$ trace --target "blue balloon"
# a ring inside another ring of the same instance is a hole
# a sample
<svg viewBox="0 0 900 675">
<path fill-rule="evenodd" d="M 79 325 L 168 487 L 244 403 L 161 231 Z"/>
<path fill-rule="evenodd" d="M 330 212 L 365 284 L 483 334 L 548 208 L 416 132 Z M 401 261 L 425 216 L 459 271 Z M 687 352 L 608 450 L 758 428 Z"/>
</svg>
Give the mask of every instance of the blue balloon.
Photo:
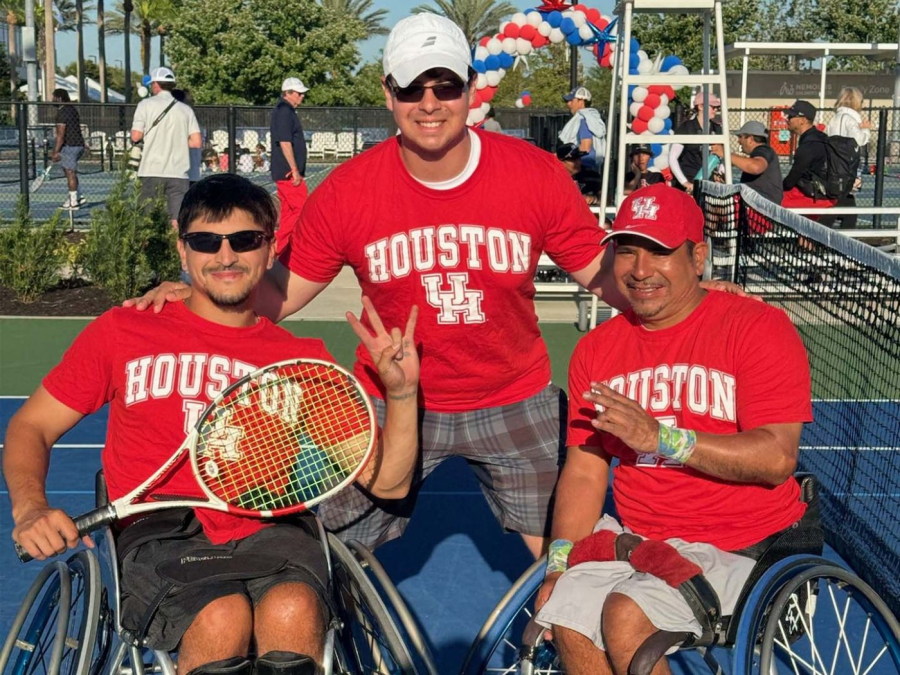
<svg viewBox="0 0 900 675">
<path fill-rule="evenodd" d="M 659 156 L 662 151 L 663 147 L 662 144 L 657 143 L 653 143 L 652 145 L 651 143 L 651 149 L 654 157 Z"/>
<path fill-rule="evenodd" d="M 631 69 L 637 69 L 640 62 L 640 58 L 636 52 L 633 52 L 630 54 L 629 65 Z"/>
<path fill-rule="evenodd" d="M 151 82 L 151 77 L 149 74 L 143 76 L 141 82 L 144 87 L 149 86 Z"/>
<path fill-rule="evenodd" d="M 630 51 L 631 53 L 635 53 L 640 50 L 640 45 L 636 38 L 631 38 L 630 45 Z"/>
<path fill-rule="evenodd" d="M 538 11 L 534 8 L 528 8 L 523 11 L 524 14 L 527 15 L 536 11 Z"/>
<path fill-rule="evenodd" d="M 562 24 L 563 18 L 561 12 L 557 11 L 551 11 L 544 19 L 554 28 L 560 27 L 561 22 Z"/>
<path fill-rule="evenodd" d="M 489 55 L 484 61 L 486 71 L 498 70 L 501 66 L 500 62 L 500 58 L 496 55 Z"/>
<path fill-rule="evenodd" d="M 512 55 L 505 52 L 503 52 L 497 56 L 499 56 L 500 66 L 502 68 L 507 69 L 513 66 L 514 62 L 514 58 Z"/>
<path fill-rule="evenodd" d="M 575 24 L 573 19 L 569 17 L 563 18 L 559 27 L 565 35 L 569 35 L 577 30 L 577 26 Z"/>
<path fill-rule="evenodd" d="M 484 60 L 477 59 L 472 62 L 472 66 L 475 71 L 479 73 L 485 73 L 487 69 L 486 64 Z"/>
<path fill-rule="evenodd" d="M 638 69 L 636 68 L 630 68 L 629 70 L 629 74 L 632 75 L 638 75 L 640 74 Z"/>
<path fill-rule="evenodd" d="M 530 91 L 526 90 L 521 93 L 521 96 L 531 96 Z"/>
<path fill-rule="evenodd" d="M 682 61 L 679 57 L 672 55 L 667 56 L 662 60 L 660 68 L 662 72 L 666 72 L 675 66 L 682 65 Z"/>
<path fill-rule="evenodd" d="M 566 40 L 570 45 L 575 46 L 580 45 L 582 41 L 581 37 L 577 31 L 571 33 L 566 36 Z"/>
<path fill-rule="evenodd" d="M 663 133 L 668 133 L 672 128 L 673 124 L 671 118 L 666 118 L 664 121 L 664 128 Z"/>
</svg>

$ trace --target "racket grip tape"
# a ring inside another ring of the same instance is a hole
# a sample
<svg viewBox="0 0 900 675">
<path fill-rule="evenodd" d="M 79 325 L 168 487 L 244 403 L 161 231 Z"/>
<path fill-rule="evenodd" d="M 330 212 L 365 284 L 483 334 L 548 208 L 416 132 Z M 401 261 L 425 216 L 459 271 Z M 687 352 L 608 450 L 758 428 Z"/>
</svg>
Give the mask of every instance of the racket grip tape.
<svg viewBox="0 0 900 675">
<path fill-rule="evenodd" d="M 78 531 L 79 538 L 110 524 L 118 519 L 114 506 L 108 504 L 93 510 L 74 519 L 73 521 Z M 18 557 L 22 562 L 28 562 L 33 559 L 27 551 L 19 544 L 15 542 L 15 550 Z"/>
</svg>

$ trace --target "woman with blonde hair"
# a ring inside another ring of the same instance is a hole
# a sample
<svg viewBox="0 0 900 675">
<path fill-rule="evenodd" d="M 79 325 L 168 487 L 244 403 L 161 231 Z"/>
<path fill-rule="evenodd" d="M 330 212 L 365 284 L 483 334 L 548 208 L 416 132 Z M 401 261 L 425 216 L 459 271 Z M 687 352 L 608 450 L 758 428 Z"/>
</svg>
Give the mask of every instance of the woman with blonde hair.
<svg viewBox="0 0 900 675">
<path fill-rule="evenodd" d="M 861 112 L 864 97 L 860 89 L 853 87 L 843 87 L 835 103 L 835 113 L 824 130 L 828 136 L 840 136 L 854 139 L 861 150 L 868 145 L 870 138 L 870 122 L 862 118 Z M 840 217 L 842 229 L 851 229 L 856 226 L 857 216 L 853 215 L 821 217 L 820 222 L 830 227 Z M 850 194 L 838 200 L 836 207 L 856 207 L 854 192 L 858 192 L 861 182 L 861 170 Z"/>
</svg>

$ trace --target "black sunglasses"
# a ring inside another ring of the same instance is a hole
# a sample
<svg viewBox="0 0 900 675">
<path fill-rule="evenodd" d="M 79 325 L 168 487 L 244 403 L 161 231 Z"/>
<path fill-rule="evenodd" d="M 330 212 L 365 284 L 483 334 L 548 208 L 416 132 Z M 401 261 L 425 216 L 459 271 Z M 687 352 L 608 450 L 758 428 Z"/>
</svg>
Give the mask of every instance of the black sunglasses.
<svg viewBox="0 0 900 675">
<path fill-rule="evenodd" d="M 425 90 L 430 89 L 438 100 L 442 102 L 449 102 L 459 99 L 463 94 L 467 88 L 467 84 L 453 81 L 438 82 L 430 85 L 426 85 L 412 84 L 406 87 L 401 87 L 392 81 L 389 84 L 389 88 L 398 101 L 405 103 L 417 103 L 421 102 L 425 95 Z"/>
<path fill-rule="evenodd" d="M 222 241 L 227 239 L 232 250 L 236 253 L 243 253 L 259 249 L 270 238 L 263 232 L 255 230 L 233 232 L 227 235 L 208 232 L 196 232 L 183 235 L 182 239 L 193 251 L 208 254 L 215 254 L 220 250 Z"/>
</svg>

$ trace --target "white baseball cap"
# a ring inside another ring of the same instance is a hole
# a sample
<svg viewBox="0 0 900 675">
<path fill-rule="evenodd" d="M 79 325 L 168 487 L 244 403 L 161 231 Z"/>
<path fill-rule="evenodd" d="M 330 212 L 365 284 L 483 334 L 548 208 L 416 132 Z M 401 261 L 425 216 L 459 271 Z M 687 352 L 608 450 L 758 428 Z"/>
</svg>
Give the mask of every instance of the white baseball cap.
<svg viewBox="0 0 900 675">
<path fill-rule="evenodd" d="M 299 78 L 293 77 L 289 77 L 283 81 L 281 91 L 294 91 L 300 93 L 304 93 L 309 90 Z"/>
<path fill-rule="evenodd" d="M 406 18 L 397 23 L 389 34 L 384 51 L 383 62 L 384 76 L 392 76 L 399 87 L 406 87 L 417 77 L 425 71 L 435 68 L 445 68 L 451 70 L 464 82 L 468 82 L 471 63 L 471 48 L 462 30 L 452 21 L 444 17 L 429 13 L 419 13 Z"/>
<path fill-rule="evenodd" d="M 587 88 L 583 87 L 577 87 L 572 89 L 569 93 L 563 96 L 563 99 L 568 102 L 574 99 L 581 99 L 587 101 L 591 101 L 592 97 L 590 92 Z"/>
<path fill-rule="evenodd" d="M 175 82 L 175 76 L 172 70 L 166 67 L 158 67 L 150 71 L 150 82 Z"/>
</svg>

